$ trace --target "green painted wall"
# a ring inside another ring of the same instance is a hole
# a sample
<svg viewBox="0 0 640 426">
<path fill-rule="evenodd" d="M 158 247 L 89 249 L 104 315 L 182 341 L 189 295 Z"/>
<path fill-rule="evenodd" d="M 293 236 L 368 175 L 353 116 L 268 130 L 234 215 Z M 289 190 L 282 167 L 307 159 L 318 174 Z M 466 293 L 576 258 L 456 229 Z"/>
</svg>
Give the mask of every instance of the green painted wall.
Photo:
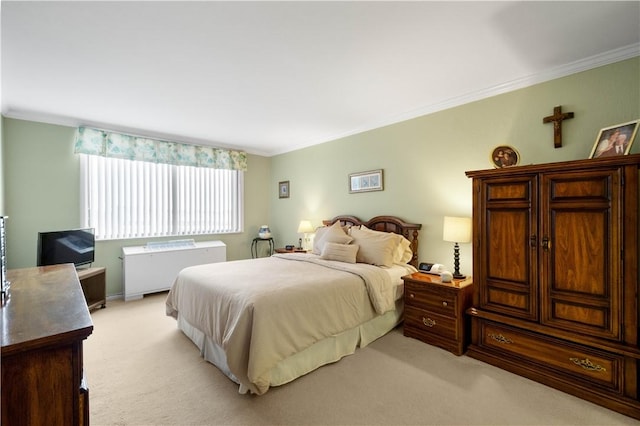
<svg viewBox="0 0 640 426">
<path fill-rule="evenodd" d="M 250 244 L 261 224 L 270 224 L 277 246 L 298 242 L 297 226 L 300 220 L 309 219 L 315 224 L 339 214 L 352 214 L 365 219 L 384 214 L 397 215 L 408 221 L 422 223 L 419 258 L 423 261 L 437 261 L 452 269 L 452 245 L 442 241 L 442 222 L 445 215 L 471 215 L 471 183 L 464 171 L 491 168 L 490 153 L 495 146 L 509 143 L 519 151 L 522 165 L 588 158 L 600 128 L 640 118 L 640 58 L 635 58 L 545 83 L 293 152 L 272 157 L 249 156 L 249 170 L 245 175 L 245 232 L 240 234 L 207 236 L 195 239 L 219 239 L 226 242 L 229 260 L 250 258 Z M 4 213 L 10 216 L 7 226 L 8 248 L 8 267 L 13 268 L 35 266 L 37 231 L 80 227 L 78 160 L 72 152 L 74 128 L 3 118 L 1 143 L 4 180 Z M 148 240 L 118 240 L 97 243 L 95 266 L 107 266 L 108 295 L 122 293 L 120 250 L 122 246 L 142 244 Z M 380 168 L 384 170 L 385 191 L 355 194 L 348 194 L 348 174 Z M 542 124 L 542 118 L 551 114 L 557 105 L 575 113 L 575 118 L 563 123 L 563 148 L 553 149 L 553 125 Z M 464 243 L 461 247 L 461 271 L 471 274 L 471 246 Z M 277 182 L 290 180 L 290 198 L 278 199 Z M 640 140 L 635 142 L 631 152 L 640 153 Z"/>
<path fill-rule="evenodd" d="M 452 243 L 442 242 L 443 216 L 470 216 L 472 207 L 471 184 L 464 171 L 491 168 L 490 154 L 494 147 L 504 144 L 512 145 L 520 152 L 521 164 L 536 164 L 567 160 L 588 158 L 600 129 L 640 118 L 640 60 L 635 58 L 515 91 L 330 142 L 273 157 L 271 191 L 271 227 L 289 243 L 298 242 L 297 225 L 301 219 L 310 219 L 314 225 L 339 214 L 352 214 L 366 220 L 377 215 L 397 215 L 408 221 L 424 224 L 420 239 L 419 257 L 421 261 L 437 261 L 453 269 Z M 384 192 L 348 194 L 348 173 L 384 168 Z M 563 123 L 563 148 L 555 149 L 553 145 L 553 125 L 542 123 L 542 118 L 552 114 L 556 105 L 561 105 L 564 112 L 573 111 L 576 117 Z M 461 249 L 461 272 L 471 274 L 471 244 L 462 244 Z M 290 199 L 278 199 L 277 181 L 290 180 Z M 632 153 L 640 152 L 640 140 L 632 146 Z"/>
<path fill-rule="evenodd" d="M 9 216 L 7 223 L 7 260 L 9 269 L 36 266 L 37 232 L 43 231 L 76 228 L 80 226 L 79 185 L 79 160 L 73 153 L 74 128 L 13 119 L 3 118 L 6 212 Z M 245 174 L 245 233 L 197 236 L 195 240 L 222 240 L 227 246 L 227 258 L 233 260 L 251 257 L 250 248 L 251 242 L 261 225 L 269 221 L 269 199 L 268 190 L 271 160 L 265 157 L 248 155 L 248 170 Z M 148 239 L 97 241 L 95 266 L 105 266 L 107 270 L 107 295 L 117 295 L 122 293 L 121 247 L 144 244 Z"/>
</svg>

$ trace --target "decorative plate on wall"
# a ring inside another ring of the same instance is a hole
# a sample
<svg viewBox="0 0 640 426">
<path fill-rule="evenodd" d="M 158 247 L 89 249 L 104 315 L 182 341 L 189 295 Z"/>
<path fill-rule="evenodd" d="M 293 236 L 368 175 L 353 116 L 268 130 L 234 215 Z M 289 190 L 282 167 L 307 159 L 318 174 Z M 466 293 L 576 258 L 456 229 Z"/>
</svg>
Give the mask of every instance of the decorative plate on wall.
<svg viewBox="0 0 640 426">
<path fill-rule="evenodd" d="M 510 146 L 506 145 L 501 145 L 494 148 L 491 154 L 491 160 L 495 168 L 503 168 L 515 166 L 519 164 L 520 160 L 520 156 L 516 149 Z"/>
</svg>

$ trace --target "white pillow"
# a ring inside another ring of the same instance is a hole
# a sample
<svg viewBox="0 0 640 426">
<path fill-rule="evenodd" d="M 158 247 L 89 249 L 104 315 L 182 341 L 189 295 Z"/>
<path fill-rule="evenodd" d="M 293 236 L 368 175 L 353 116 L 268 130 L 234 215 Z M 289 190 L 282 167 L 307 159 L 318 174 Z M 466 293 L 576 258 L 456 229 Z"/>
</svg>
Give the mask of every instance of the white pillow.
<svg viewBox="0 0 640 426">
<path fill-rule="evenodd" d="M 367 232 L 375 233 L 385 235 L 394 235 L 397 243 L 396 251 L 394 254 L 394 263 L 405 264 L 409 262 L 413 258 L 413 253 L 411 249 L 411 245 L 410 241 L 400 234 L 390 233 L 380 231 L 372 230 L 363 225 L 360 228 L 360 229 Z"/>
<path fill-rule="evenodd" d="M 413 257 L 413 253 L 411 249 L 411 245 L 410 241 L 403 236 L 396 234 L 401 238 L 400 243 L 397 248 L 396 253 L 394 257 L 394 263 L 405 264 L 409 262 Z"/>
<path fill-rule="evenodd" d="M 316 232 L 316 235 L 314 240 L 313 251 L 314 254 L 321 255 L 323 248 L 326 243 L 348 244 L 354 239 L 346 234 L 342 228 L 339 221 L 334 223 L 334 224 L 328 227 L 319 228 Z"/>
<path fill-rule="evenodd" d="M 359 248 L 357 245 L 347 244 L 343 244 L 333 243 L 329 242 L 324 245 L 321 256 L 322 259 L 338 261 L 348 263 L 356 263 L 356 256 Z"/>
<path fill-rule="evenodd" d="M 352 229 L 351 234 L 354 244 L 360 246 L 356 256 L 357 262 L 389 267 L 393 265 L 398 244 L 397 234 L 375 231 L 359 229 Z"/>
<path fill-rule="evenodd" d="M 315 254 L 320 254 L 321 250 L 319 246 L 321 240 L 324 234 L 329 228 L 328 226 L 324 226 L 322 227 L 318 227 L 315 232 L 312 251 Z"/>
</svg>

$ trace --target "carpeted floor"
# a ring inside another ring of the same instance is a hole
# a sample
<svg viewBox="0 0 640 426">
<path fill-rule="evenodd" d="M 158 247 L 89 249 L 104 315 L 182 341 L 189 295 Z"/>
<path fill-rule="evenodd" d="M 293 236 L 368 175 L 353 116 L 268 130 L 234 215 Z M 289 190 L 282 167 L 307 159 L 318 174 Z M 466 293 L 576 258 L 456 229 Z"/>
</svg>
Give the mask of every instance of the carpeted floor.
<svg viewBox="0 0 640 426">
<path fill-rule="evenodd" d="M 90 389 L 91 425 L 110 425 L 424 425 L 612 425 L 617 424 L 640 425 L 638 421 L 465 356 L 457 357 L 443 350 L 403 336 L 399 328 L 337 363 L 325 366 L 289 384 L 272 389 L 263 396 L 239 395 L 237 385 L 200 357 L 198 349 L 176 327 L 175 320 L 164 315 L 164 293 L 131 302 L 109 301 L 106 309 L 93 311 L 94 331 L 84 344 L 84 362 Z"/>
</svg>

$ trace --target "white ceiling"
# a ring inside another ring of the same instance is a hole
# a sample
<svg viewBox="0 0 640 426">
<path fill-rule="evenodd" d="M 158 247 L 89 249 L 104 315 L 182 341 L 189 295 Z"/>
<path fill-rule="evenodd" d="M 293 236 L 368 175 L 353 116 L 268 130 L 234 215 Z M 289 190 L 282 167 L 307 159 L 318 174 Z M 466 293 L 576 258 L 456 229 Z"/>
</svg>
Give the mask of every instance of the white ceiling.
<svg viewBox="0 0 640 426">
<path fill-rule="evenodd" d="M 273 155 L 353 134 L 604 64 L 640 55 L 640 2 L 514 2 L 425 2 L 268 2 L 168 2 L 164 1 L 118 2 L 29 2 L 1 1 L 1 52 L 2 112 L 4 116 L 68 125 L 86 125 L 155 137 L 241 149 L 261 155 Z"/>
</svg>

